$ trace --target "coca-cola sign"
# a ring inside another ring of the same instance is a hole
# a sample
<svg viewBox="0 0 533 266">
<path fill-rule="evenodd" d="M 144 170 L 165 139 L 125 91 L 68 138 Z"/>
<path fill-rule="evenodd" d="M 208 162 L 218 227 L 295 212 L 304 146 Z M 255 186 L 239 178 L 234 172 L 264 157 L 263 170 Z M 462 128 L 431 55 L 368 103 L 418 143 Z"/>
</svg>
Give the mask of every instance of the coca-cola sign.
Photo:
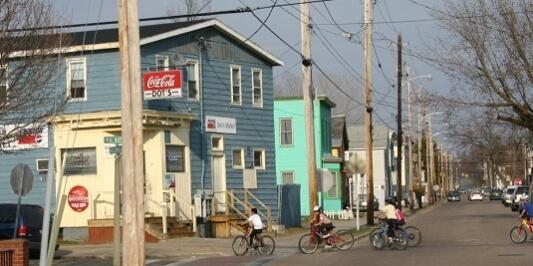
<svg viewBox="0 0 533 266">
<path fill-rule="evenodd" d="M 144 99 L 148 100 L 153 99 L 175 98 L 182 97 L 182 70 L 171 70 L 169 71 L 160 71 L 148 72 L 144 73 L 143 79 L 144 89 Z"/>
<path fill-rule="evenodd" d="M 78 185 L 71 188 L 68 194 L 68 203 L 71 208 L 76 212 L 82 212 L 88 207 L 89 203 L 88 191 L 85 187 Z"/>
</svg>

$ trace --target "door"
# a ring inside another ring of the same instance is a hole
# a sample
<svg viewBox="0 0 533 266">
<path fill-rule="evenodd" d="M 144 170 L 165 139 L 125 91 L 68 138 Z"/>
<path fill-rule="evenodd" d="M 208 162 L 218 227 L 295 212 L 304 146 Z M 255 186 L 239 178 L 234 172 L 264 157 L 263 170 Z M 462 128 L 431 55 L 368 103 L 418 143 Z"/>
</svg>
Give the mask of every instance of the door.
<svg viewBox="0 0 533 266">
<path fill-rule="evenodd" d="M 225 206 L 226 200 L 226 185 L 225 162 L 225 156 L 222 154 L 213 154 L 212 159 L 212 165 L 213 187 L 214 197 L 218 203 L 216 207 L 216 212 L 225 212 L 226 210 Z"/>
</svg>

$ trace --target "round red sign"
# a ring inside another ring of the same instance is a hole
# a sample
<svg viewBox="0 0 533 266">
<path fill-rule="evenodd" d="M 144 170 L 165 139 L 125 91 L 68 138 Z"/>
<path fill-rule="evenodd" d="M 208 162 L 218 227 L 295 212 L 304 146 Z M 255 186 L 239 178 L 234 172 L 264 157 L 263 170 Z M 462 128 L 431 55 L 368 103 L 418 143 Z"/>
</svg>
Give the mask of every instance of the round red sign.
<svg viewBox="0 0 533 266">
<path fill-rule="evenodd" d="M 515 178 L 514 181 L 514 185 L 522 185 L 522 180 L 519 178 Z"/>
<path fill-rule="evenodd" d="M 78 185 L 71 188 L 68 194 L 68 203 L 71 208 L 76 212 L 81 212 L 85 210 L 88 206 L 89 205 L 88 196 L 88 192 L 86 188 Z"/>
</svg>

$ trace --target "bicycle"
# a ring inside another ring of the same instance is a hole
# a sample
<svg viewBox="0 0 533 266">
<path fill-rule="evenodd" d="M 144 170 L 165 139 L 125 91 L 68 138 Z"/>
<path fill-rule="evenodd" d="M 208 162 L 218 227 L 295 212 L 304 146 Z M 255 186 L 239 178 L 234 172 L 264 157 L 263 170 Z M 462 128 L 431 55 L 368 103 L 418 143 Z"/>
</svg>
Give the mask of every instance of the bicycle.
<svg viewBox="0 0 533 266">
<path fill-rule="evenodd" d="M 317 251 L 322 242 L 329 244 L 333 247 L 337 248 L 340 250 L 348 250 L 352 248 L 355 242 L 354 236 L 350 231 L 344 230 L 340 230 L 336 232 L 331 231 L 329 236 L 324 239 L 322 234 L 319 230 L 318 226 L 311 226 L 310 233 L 305 234 L 300 237 L 298 246 L 300 251 L 305 254 L 311 254 Z"/>
<path fill-rule="evenodd" d="M 389 246 L 393 249 L 399 249 L 403 250 L 407 248 L 408 245 L 407 234 L 405 231 L 398 229 L 394 231 L 395 237 L 390 242 L 387 234 L 387 230 L 388 226 L 385 219 L 378 218 L 381 226 L 372 231 L 369 236 L 370 244 L 376 249 L 382 249 L 387 246 Z"/>
<path fill-rule="evenodd" d="M 527 231 L 528 231 L 533 234 L 533 221 L 530 221 L 532 220 L 526 218 L 522 218 L 521 223 L 518 225 L 513 227 L 510 232 L 510 237 L 512 241 L 513 242 L 517 244 L 524 243 L 527 239 Z"/>
<path fill-rule="evenodd" d="M 232 250 L 236 256 L 242 256 L 246 254 L 249 250 L 251 246 L 248 245 L 249 236 L 250 232 L 250 225 L 240 225 L 243 229 L 243 234 L 235 237 L 232 243 Z M 263 255 L 270 255 L 274 252 L 275 248 L 275 243 L 274 239 L 270 236 L 259 234 L 256 235 L 253 243 L 253 248 Z"/>
<path fill-rule="evenodd" d="M 417 247 L 420 243 L 422 239 L 422 235 L 421 230 L 414 226 L 410 226 L 402 227 L 404 226 L 399 226 L 399 230 L 403 232 L 406 236 L 407 240 L 407 245 L 410 247 Z M 379 230 L 381 230 L 381 228 L 375 228 L 370 232 L 369 236 L 369 240 L 372 241 L 372 236 Z"/>
</svg>

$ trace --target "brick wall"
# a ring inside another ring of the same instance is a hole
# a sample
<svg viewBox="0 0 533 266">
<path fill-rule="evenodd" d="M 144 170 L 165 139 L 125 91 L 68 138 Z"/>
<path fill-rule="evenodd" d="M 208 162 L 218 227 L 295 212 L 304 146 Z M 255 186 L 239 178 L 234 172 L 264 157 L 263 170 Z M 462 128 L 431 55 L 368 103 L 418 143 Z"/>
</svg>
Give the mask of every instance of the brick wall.
<svg viewBox="0 0 533 266">
<path fill-rule="evenodd" d="M 28 266 L 29 264 L 29 250 L 28 241 L 23 239 L 14 239 L 12 240 L 4 240 L 0 241 L 0 250 L 14 250 L 13 257 L 12 256 L 13 261 L 13 265 L 11 266 Z M 8 265 L 6 266 L 10 266 L 12 265 Z"/>
</svg>

